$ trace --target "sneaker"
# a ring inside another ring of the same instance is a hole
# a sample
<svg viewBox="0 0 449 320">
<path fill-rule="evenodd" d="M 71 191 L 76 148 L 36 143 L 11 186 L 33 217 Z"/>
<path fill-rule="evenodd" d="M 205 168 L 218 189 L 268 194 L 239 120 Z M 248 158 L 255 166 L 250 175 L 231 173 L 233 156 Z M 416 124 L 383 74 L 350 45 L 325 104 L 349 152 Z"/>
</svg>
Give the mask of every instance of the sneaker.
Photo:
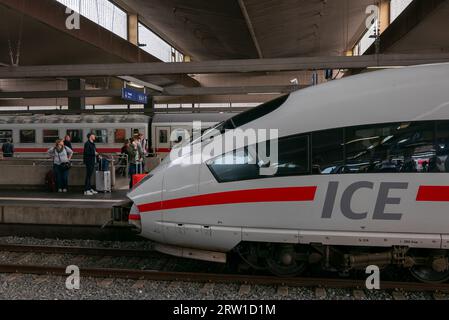
<svg viewBox="0 0 449 320">
<path fill-rule="evenodd" d="M 90 191 L 85 191 L 84 194 L 86 196 L 93 196 L 94 194 Z"/>
<path fill-rule="evenodd" d="M 98 192 L 92 189 L 93 190 L 90 190 L 91 193 L 95 195 L 99 193 Z"/>
<path fill-rule="evenodd" d="M 62 193 L 64 191 L 62 189 L 58 189 L 58 193 Z"/>
<path fill-rule="evenodd" d="M 63 189 L 63 193 L 67 193 L 69 191 L 67 189 Z"/>
</svg>

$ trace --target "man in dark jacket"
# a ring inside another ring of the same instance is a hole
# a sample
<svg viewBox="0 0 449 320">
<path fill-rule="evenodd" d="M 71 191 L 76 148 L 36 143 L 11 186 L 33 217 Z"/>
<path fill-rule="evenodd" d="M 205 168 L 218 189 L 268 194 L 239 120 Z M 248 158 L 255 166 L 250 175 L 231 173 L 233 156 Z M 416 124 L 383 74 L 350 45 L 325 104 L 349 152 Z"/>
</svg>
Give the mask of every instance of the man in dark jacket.
<svg viewBox="0 0 449 320">
<path fill-rule="evenodd" d="M 92 134 L 87 135 L 88 141 L 85 143 L 84 148 L 83 159 L 86 166 L 86 175 L 85 184 L 84 195 L 91 196 L 97 193 L 92 186 L 91 181 L 93 175 L 95 171 L 95 166 L 97 157 L 99 154 L 97 153 L 95 144 L 96 136 Z"/>
<path fill-rule="evenodd" d="M 14 146 L 9 138 L 6 143 L 3 144 L 2 148 L 3 156 L 6 158 L 10 158 L 14 156 Z"/>
<path fill-rule="evenodd" d="M 71 141 L 71 137 L 70 135 L 66 135 L 66 137 L 64 139 L 64 145 L 70 149 L 73 150 L 72 144 Z"/>
</svg>

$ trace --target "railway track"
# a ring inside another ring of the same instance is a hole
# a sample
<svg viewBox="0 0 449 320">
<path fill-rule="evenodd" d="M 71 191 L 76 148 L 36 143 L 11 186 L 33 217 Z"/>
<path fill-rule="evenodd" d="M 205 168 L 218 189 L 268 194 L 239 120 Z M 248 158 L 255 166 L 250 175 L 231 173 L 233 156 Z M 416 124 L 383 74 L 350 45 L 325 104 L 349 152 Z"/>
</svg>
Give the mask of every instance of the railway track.
<svg viewBox="0 0 449 320">
<path fill-rule="evenodd" d="M 28 253 L 57 254 L 79 255 L 94 256 L 126 257 L 153 258 L 161 257 L 163 255 L 151 250 L 128 249 L 110 248 L 88 247 L 60 246 L 47 246 L 10 244 L 0 244 L 0 252 Z"/>
<path fill-rule="evenodd" d="M 142 270 L 127 268 L 104 268 L 80 267 L 82 277 L 138 280 L 153 281 L 166 281 L 227 284 L 254 285 L 259 285 L 285 287 L 301 287 L 363 290 L 365 286 L 365 280 L 333 278 L 301 277 L 282 278 L 273 276 L 257 275 L 225 274 L 216 273 L 167 271 L 157 269 L 151 270 Z M 0 252 L 56 254 L 118 257 L 161 258 L 165 256 L 153 251 L 132 249 L 97 248 L 55 246 L 48 246 L 0 244 Z M 7 274 L 21 274 L 55 276 L 66 276 L 66 266 L 38 265 L 31 265 L 16 263 L 10 264 L 0 264 L 0 273 Z M 449 283 L 437 284 L 431 284 L 416 282 L 390 281 L 381 281 L 381 290 L 395 290 L 427 292 L 449 292 Z"/>
</svg>

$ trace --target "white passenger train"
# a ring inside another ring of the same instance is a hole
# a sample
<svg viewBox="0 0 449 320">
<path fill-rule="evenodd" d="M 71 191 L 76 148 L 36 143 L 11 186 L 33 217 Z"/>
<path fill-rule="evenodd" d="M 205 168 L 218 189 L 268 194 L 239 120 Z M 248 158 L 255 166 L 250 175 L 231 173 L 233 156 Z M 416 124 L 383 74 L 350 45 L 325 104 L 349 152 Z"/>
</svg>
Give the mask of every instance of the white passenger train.
<svg viewBox="0 0 449 320">
<path fill-rule="evenodd" d="M 182 153 L 176 150 L 127 196 L 131 199 L 129 221 L 137 227 L 142 236 L 155 241 L 157 250 L 175 255 L 213 261 L 225 262 L 229 253 L 236 252 L 253 267 L 267 269 L 278 275 L 295 275 L 311 264 L 330 270 L 347 271 L 373 264 L 380 266 L 395 265 L 410 269 L 413 275 L 421 280 L 439 282 L 449 279 L 448 247 L 449 240 L 449 63 L 372 72 L 298 91 L 231 118 L 217 126 L 218 133 L 205 132 L 202 141 L 183 146 Z M 188 160 L 203 148 L 220 147 L 225 129 L 279 129 L 278 161 L 267 162 L 254 151 L 264 145 L 242 147 L 237 150 L 212 156 L 204 155 L 199 162 Z M 260 175 L 260 168 L 274 169 L 272 176 Z M 240 160 L 229 164 L 225 159 Z M 175 153 L 183 154 L 176 159 Z"/>
<path fill-rule="evenodd" d="M 182 141 L 191 140 L 194 136 L 194 122 L 198 123 L 198 129 L 201 129 L 200 135 L 207 129 L 230 118 L 233 114 L 229 113 L 179 113 L 175 114 L 171 113 L 160 113 L 155 115 L 152 121 L 152 145 L 155 152 L 162 157 L 164 157 L 171 152 L 174 143 L 181 137 Z"/>
<path fill-rule="evenodd" d="M 157 114 L 153 117 L 139 115 L 32 115 L 1 116 L 0 121 L 0 145 L 9 140 L 15 144 L 15 152 L 23 156 L 36 156 L 47 152 L 48 148 L 52 147 L 57 139 L 70 135 L 75 152 L 82 153 L 84 144 L 87 140 L 87 133 L 94 133 L 97 137 L 97 148 L 100 153 L 119 153 L 125 141 L 137 133 L 143 133 L 146 139 L 149 139 L 148 150 L 162 157 L 166 156 L 171 150 L 175 138 L 181 137 L 185 139 L 193 136 L 193 121 L 200 121 L 201 130 L 208 128 L 231 117 L 231 113 L 198 113 L 194 114 L 172 113 Z"/>
<path fill-rule="evenodd" d="M 150 121 L 150 117 L 138 115 L 35 115 L 31 116 L 19 115 L 15 116 L 4 116 L 0 117 L 0 145 L 8 140 L 12 140 L 15 146 L 15 152 L 25 155 L 31 156 L 47 152 L 48 148 L 54 146 L 55 140 L 64 138 L 67 134 L 71 136 L 74 150 L 81 153 L 83 152 L 84 144 L 87 140 L 87 133 L 95 133 L 97 137 L 97 148 L 100 153 L 119 153 L 126 139 L 132 137 L 134 133 L 139 132 L 147 135 Z"/>
</svg>

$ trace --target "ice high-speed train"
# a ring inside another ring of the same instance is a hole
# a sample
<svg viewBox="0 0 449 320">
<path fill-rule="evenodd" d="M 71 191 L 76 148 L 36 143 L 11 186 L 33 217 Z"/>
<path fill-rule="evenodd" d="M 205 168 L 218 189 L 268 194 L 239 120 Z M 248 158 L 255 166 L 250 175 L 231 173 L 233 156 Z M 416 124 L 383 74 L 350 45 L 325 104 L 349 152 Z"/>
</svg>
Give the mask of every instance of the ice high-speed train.
<svg viewBox="0 0 449 320">
<path fill-rule="evenodd" d="M 233 117 L 204 134 L 202 138 L 175 150 L 144 181 L 128 194 L 130 201 L 129 221 L 136 226 L 143 237 L 153 240 L 157 250 L 179 256 L 221 262 L 225 262 L 230 253 L 236 253 L 254 268 L 265 268 L 278 275 L 295 275 L 310 265 L 336 271 L 349 271 L 375 264 L 380 267 L 394 265 L 409 269 L 414 276 L 424 281 L 440 282 L 449 279 L 449 64 L 438 64 L 372 72 L 351 77 L 295 92 Z M 226 135 L 239 129 L 248 132 L 261 129 L 278 129 L 277 157 L 272 158 L 271 138 L 262 139 L 255 145 L 242 145 L 228 152 L 218 152 Z M 270 157 L 263 156 L 264 144 Z"/>
</svg>

